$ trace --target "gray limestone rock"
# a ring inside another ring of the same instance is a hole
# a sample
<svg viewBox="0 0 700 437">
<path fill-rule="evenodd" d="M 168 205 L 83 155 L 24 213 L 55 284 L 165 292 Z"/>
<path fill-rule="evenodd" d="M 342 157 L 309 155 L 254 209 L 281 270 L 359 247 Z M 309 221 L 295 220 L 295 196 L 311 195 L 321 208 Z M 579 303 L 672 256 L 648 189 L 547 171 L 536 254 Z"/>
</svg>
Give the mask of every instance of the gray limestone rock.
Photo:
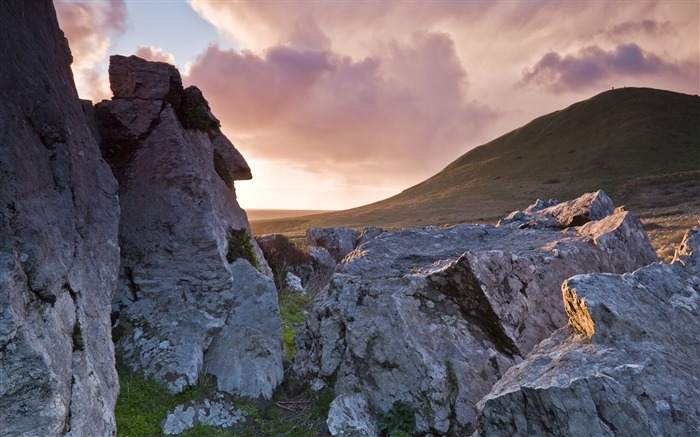
<svg viewBox="0 0 700 437">
<path fill-rule="evenodd" d="M 279 312 L 270 269 L 252 236 L 246 214 L 237 203 L 233 180 L 250 177 L 250 170 L 244 159 L 222 133 L 201 92 L 193 87 L 183 90 L 177 70 L 168 64 L 146 61 L 135 57 L 111 56 L 110 77 L 115 99 L 98 103 L 95 112 L 100 128 L 103 150 L 118 179 L 121 213 L 119 236 L 121 251 L 120 275 L 113 307 L 119 318 L 115 333 L 117 360 L 123 370 L 165 382 L 174 394 L 197 382 L 204 369 L 205 355 L 227 390 L 253 397 L 268 397 L 280 379 L 282 353 Z M 252 372 L 245 381 L 240 376 L 226 375 L 226 366 L 220 360 L 240 363 L 227 370 Z M 242 338 L 243 326 L 261 333 Z M 245 343 L 235 345 L 221 336 L 234 336 Z M 265 305 L 258 307 L 249 303 L 263 299 Z M 254 367 L 243 361 L 255 356 Z M 242 314 L 239 307 L 246 307 L 250 314 Z M 247 262 L 257 264 L 259 272 Z M 246 316 L 255 321 L 242 322 Z M 209 353 L 210 345 L 218 351 Z"/>
<path fill-rule="evenodd" d="M 689 256 L 700 256 L 700 226 L 696 226 L 688 231 L 684 237 L 681 243 L 675 252 L 674 258 L 673 262 L 683 262 L 684 259 Z"/>
<path fill-rule="evenodd" d="M 333 436 L 354 437 L 374 437 L 379 435 L 379 431 L 372 416 L 369 411 L 368 405 L 366 399 L 360 394 L 352 395 L 341 395 L 335 398 L 331 403 L 326 423 L 329 431 Z"/>
<path fill-rule="evenodd" d="M 361 232 L 355 243 L 355 247 L 359 246 L 378 237 L 380 235 L 385 232 L 385 230 L 372 226 L 366 226 Z"/>
<path fill-rule="evenodd" d="M 191 401 L 177 407 L 166 415 L 166 419 L 162 423 L 161 428 L 164 435 L 178 435 L 198 425 L 206 425 L 226 430 L 245 425 L 248 418 L 247 413 L 238 409 L 229 397 L 221 393 L 215 393 L 202 399 Z"/>
<path fill-rule="evenodd" d="M 515 211 L 500 221 L 497 226 L 501 227 L 518 228 L 532 227 L 537 228 L 545 228 L 549 227 L 564 228 L 582 225 L 590 221 L 598 220 L 611 214 L 614 209 L 613 201 L 600 189 L 598 192 L 588 193 L 578 198 L 560 204 L 555 200 L 546 201 L 540 199 L 523 211 Z"/>
<path fill-rule="evenodd" d="M 227 316 L 225 326 L 214 338 L 204 357 L 204 371 L 217 377 L 218 390 L 245 397 L 271 399 L 273 392 L 283 379 L 283 352 L 280 346 L 282 342 L 281 331 L 281 322 L 276 288 L 272 279 L 261 276 L 247 261 L 239 259 L 231 265 L 232 276 L 236 278 L 233 291 L 235 297 Z"/>
<path fill-rule="evenodd" d="M 557 436 L 657 435 L 661 436 L 700 435 L 700 377 L 697 370 L 700 366 L 700 342 L 697 333 L 700 328 L 700 257 L 687 255 L 683 261 L 670 264 L 654 264 L 625 275 L 597 274 L 579 275 L 568 280 L 561 286 L 570 324 L 538 345 L 525 361 L 510 369 L 478 405 L 479 415 L 478 436 L 520 436 L 545 434 Z"/>
<path fill-rule="evenodd" d="M 172 88 L 178 88 L 182 91 L 182 84 L 179 72 L 174 66 L 163 62 L 150 62 L 135 56 L 126 57 L 118 55 L 110 56 L 109 73 L 110 86 L 115 99 L 124 98 L 152 99 L 163 100 Z"/>
<path fill-rule="evenodd" d="M 0 240 L 0 436 L 115 436 L 114 404 L 119 390 L 111 338 L 110 306 L 116 283 L 119 255 L 117 232 L 119 213 L 116 184 L 88 124 L 72 80 L 70 50 L 57 22 L 52 1 L 0 1 Z"/>
<path fill-rule="evenodd" d="M 336 263 L 340 262 L 345 256 L 355 249 L 357 240 L 360 234 L 357 230 L 338 227 L 333 228 L 311 228 L 307 230 L 306 235 L 310 245 L 314 247 L 326 249 L 330 254 Z"/>
<path fill-rule="evenodd" d="M 394 401 L 403 401 L 416 410 L 417 431 L 439 434 L 456 431 L 460 435 L 474 431 L 476 422 L 475 404 L 511 366 L 521 361 L 536 344 L 567 323 L 559 288 L 564 279 L 582 272 L 630 271 L 658 260 L 637 219 L 630 212 L 618 211 L 588 225 L 561 230 L 557 227 L 513 229 L 482 225 L 460 225 L 449 227 L 431 227 L 384 233 L 356 248 L 338 267 L 329 285 L 317 298 L 305 325 L 297 335 L 294 371 L 316 388 L 330 384 L 338 396 L 362 394 L 373 417 L 379 418 L 390 409 Z"/>
</svg>

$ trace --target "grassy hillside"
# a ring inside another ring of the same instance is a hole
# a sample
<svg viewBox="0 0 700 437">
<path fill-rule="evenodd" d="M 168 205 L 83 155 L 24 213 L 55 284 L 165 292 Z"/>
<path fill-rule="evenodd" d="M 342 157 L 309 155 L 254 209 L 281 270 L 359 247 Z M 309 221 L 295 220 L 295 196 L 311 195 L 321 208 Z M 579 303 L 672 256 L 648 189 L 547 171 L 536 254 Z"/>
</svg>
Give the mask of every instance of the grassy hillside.
<svg viewBox="0 0 700 437">
<path fill-rule="evenodd" d="M 369 225 L 390 228 L 464 222 L 491 222 L 513 210 L 524 208 L 537 197 L 567 199 L 588 191 L 603 189 L 619 203 L 637 178 L 700 171 L 700 97 L 646 88 L 626 88 L 608 91 L 559 111 L 538 118 L 524 126 L 466 153 L 433 177 L 386 200 L 344 211 L 287 219 L 268 220 L 251 222 L 255 234 L 281 232 L 293 236 L 302 235 L 307 227 L 338 226 L 359 227 Z M 696 192 L 700 183 L 696 173 L 690 173 L 680 178 L 691 180 L 688 190 Z"/>
</svg>

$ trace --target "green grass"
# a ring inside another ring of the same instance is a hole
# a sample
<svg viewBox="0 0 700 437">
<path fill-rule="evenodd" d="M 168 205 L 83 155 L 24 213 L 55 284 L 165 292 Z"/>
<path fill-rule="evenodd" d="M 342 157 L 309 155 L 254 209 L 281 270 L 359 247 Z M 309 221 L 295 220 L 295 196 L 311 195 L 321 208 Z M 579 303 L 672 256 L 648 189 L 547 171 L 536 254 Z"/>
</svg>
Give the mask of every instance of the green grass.
<svg viewBox="0 0 700 437">
<path fill-rule="evenodd" d="M 309 307 L 312 301 L 311 297 L 303 295 L 299 293 L 281 292 L 278 296 L 280 309 L 280 313 L 282 321 L 282 332 L 283 342 L 288 355 L 289 360 L 292 362 L 295 351 L 294 341 L 293 340 L 299 326 L 305 322 L 303 311 Z"/>
<path fill-rule="evenodd" d="M 283 233 L 293 238 L 302 236 L 308 227 L 331 226 L 361 227 L 371 225 L 389 229 L 434 224 L 450 224 L 462 222 L 492 222 L 513 210 L 525 208 L 538 197 L 564 200 L 576 197 L 586 192 L 602 189 L 619 204 L 618 191 L 625 183 L 636 178 L 700 170 L 700 97 L 646 88 L 624 88 L 605 92 L 564 109 L 538 118 L 524 126 L 466 153 L 437 174 L 391 198 L 372 204 L 344 211 L 287 219 L 254 221 L 250 223 L 255 234 Z"/>
<path fill-rule="evenodd" d="M 238 400 L 236 407 L 249 415 L 250 419 L 247 426 L 229 431 L 225 431 L 208 426 L 198 425 L 182 434 L 185 437 L 314 437 L 325 422 L 333 395 L 332 391 L 327 389 L 317 392 L 305 392 L 297 398 L 289 400 L 284 392 L 278 392 L 273 401 L 265 408 L 260 408 Z M 188 401 L 204 397 L 213 391 L 214 387 L 205 383 L 176 395 L 171 395 L 163 384 L 133 376 L 120 375 L 119 379 L 121 388 L 115 411 L 118 437 L 153 437 L 162 436 L 160 426 L 167 412 Z"/>
<path fill-rule="evenodd" d="M 120 391 L 115 410 L 118 437 L 146 437 L 161 436 L 160 425 L 168 411 L 185 402 L 205 396 L 211 392 L 212 388 L 205 385 L 198 386 L 176 395 L 171 395 L 162 383 L 143 379 L 135 376 L 119 375 Z"/>
</svg>

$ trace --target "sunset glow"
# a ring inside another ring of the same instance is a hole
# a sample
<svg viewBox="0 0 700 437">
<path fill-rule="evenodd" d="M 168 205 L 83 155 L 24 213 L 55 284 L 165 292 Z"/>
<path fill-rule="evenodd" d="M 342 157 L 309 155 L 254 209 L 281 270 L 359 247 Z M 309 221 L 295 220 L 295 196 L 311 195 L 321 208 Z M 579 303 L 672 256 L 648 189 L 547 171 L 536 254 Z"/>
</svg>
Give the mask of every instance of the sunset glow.
<svg viewBox="0 0 700 437">
<path fill-rule="evenodd" d="M 109 54 L 134 54 L 149 59 L 176 63 L 186 84 L 200 87 L 222 125 L 223 130 L 249 162 L 255 179 L 236 183 L 237 196 L 243 208 L 338 209 L 357 206 L 386 198 L 433 175 L 468 150 L 520 126 L 533 119 L 614 87 L 653 87 L 691 94 L 700 94 L 700 3 L 696 1 L 554 1 L 383 1 L 270 1 L 240 2 L 193 0 L 186 2 L 56 1 L 56 9 L 74 55 L 73 70 L 80 97 L 99 100 L 110 96 L 106 73 Z"/>
</svg>

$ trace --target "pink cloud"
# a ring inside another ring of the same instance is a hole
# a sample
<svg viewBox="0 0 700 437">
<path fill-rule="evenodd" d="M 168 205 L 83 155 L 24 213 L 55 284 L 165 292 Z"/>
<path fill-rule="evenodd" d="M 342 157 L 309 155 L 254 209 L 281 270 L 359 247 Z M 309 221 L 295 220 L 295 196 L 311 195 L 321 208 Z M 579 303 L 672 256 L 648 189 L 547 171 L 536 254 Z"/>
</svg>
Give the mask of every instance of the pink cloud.
<svg viewBox="0 0 700 437">
<path fill-rule="evenodd" d="M 420 32 L 414 34 L 407 44 L 392 42 L 376 49 L 374 54 L 358 60 L 327 50 L 311 50 L 280 46 L 271 47 L 259 55 L 248 51 L 240 53 L 210 47 L 191 67 L 187 82 L 200 86 L 216 114 L 233 135 L 245 139 L 245 152 L 255 158 L 293 162 L 310 170 L 332 166 L 349 181 L 355 169 L 362 168 L 363 178 L 379 179 L 401 175 L 430 174 L 463 152 L 465 139 L 479 130 L 482 125 L 496 116 L 495 111 L 467 100 L 467 74 L 456 55 L 453 42 L 448 34 Z"/>
<path fill-rule="evenodd" d="M 139 57 L 150 61 L 154 61 L 165 62 L 170 64 L 174 64 L 175 62 L 174 56 L 170 53 L 164 52 L 161 48 L 150 46 L 139 46 L 134 54 Z"/>
<path fill-rule="evenodd" d="M 63 0 L 56 0 L 55 5 L 59 22 L 69 42 L 74 61 L 72 67 L 77 88 L 81 97 L 96 100 L 107 98 L 111 95 L 106 74 L 100 71 L 100 67 L 107 59 L 110 41 L 110 35 L 124 32 L 126 27 L 126 7 L 123 0 L 118 0 L 106 2 L 71 2 Z"/>
<path fill-rule="evenodd" d="M 522 84 L 534 84 L 542 86 L 556 93 L 568 91 L 581 91 L 601 84 L 603 80 L 612 81 L 628 77 L 658 75 L 659 74 L 682 77 L 686 75 L 689 69 L 670 61 L 665 60 L 654 54 L 645 51 L 635 43 L 617 45 L 615 49 L 607 51 L 595 46 L 583 48 L 575 55 L 562 56 L 555 52 L 550 52 L 544 55 L 533 67 L 524 70 L 521 80 Z"/>
</svg>

